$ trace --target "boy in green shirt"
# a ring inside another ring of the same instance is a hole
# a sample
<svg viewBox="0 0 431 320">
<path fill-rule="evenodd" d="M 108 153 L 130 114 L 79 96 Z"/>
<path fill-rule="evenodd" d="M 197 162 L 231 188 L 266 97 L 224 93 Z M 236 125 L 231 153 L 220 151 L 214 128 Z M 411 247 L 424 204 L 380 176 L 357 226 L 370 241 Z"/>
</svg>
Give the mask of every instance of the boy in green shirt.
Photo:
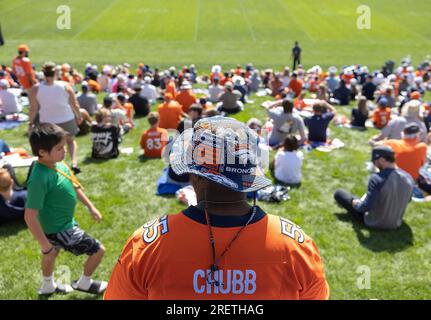
<svg viewBox="0 0 431 320">
<path fill-rule="evenodd" d="M 88 208 L 90 213 L 97 222 L 102 219 L 102 215 L 83 192 L 82 187 L 70 169 L 62 162 L 65 156 L 66 132 L 55 124 L 42 124 L 31 129 L 29 141 L 34 155 L 38 156 L 38 160 L 34 166 L 28 181 L 28 194 L 25 212 L 25 220 L 31 232 L 41 246 L 43 282 L 42 286 L 38 292 L 41 295 L 47 295 L 57 292 L 68 293 L 74 289 L 95 294 L 102 294 L 106 288 L 107 282 L 92 280 L 91 276 L 101 261 L 105 251 L 104 246 L 97 240 L 92 238 L 79 228 L 74 218 L 75 207 L 78 199 Z M 72 288 L 68 285 L 62 287 L 54 282 L 53 275 L 55 260 L 61 248 L 76 255 L 86 254 L 89 256 L 84 266 L 84 272 L 80 279 L 72 283 Z"/>
</svg>

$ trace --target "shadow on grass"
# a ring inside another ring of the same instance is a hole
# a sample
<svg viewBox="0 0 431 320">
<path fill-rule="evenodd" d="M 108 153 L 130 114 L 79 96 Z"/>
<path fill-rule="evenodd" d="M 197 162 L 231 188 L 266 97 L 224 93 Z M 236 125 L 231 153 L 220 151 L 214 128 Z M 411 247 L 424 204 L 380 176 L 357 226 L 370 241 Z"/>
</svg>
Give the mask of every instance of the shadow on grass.
<svg viewBox="0 0 431 320">
<path fill-rule="evenodd" d="M 363 223 L 355 219 L 349 213 L 335 213 L 336 217 L 341 221 L 346 222 L 351 222 L 358 239 L 362 246 L 375 252 L 382 252 L 384 251 L 393 253 L 404 250 L 413 245 L 413 234 L 411 228 L 403 221 L 402 225 L 397 230 L 381 230 L 371 229 L 364 226 Z"/>
<path fill-rule="evenodd" d="M 27 227 L 24 221 L 14 221 L 12 222 L 8 222 L 0 225 L 0 238 L 5 238 L 10 236 L 15 235 L 22 230 L 27 228 Z"/>
<path fill-rule="evenodd" d="M 111 159 L 97 159 L 87 156 L 82 163 L 85 164 L 99 164 L 104 163 L 110 160 L 113 160 Z"/>
<path fill-rule="evenodd" d="M 149 158 L 147 157 L 143 154 L 142 154 L 138 156 L 138 160 L 142 163 L 144 163 L 148 161 L 154 160 L 155 159 L 159 159 L 157 158 Z"/>
</svg>

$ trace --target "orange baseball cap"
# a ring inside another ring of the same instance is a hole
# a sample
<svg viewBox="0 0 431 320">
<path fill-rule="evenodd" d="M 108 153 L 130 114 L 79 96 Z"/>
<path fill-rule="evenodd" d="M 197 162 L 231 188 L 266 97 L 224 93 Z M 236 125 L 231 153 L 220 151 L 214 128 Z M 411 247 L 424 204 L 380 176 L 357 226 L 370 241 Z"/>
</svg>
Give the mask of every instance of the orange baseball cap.
<svg viewBox="0 0 431 320">
<path fill-rule="evenodd" d="M 412 100 L 413 99 L 414 101 L 414 99 L 419 100 L 421 96 L 419 92 L 417 91 L 413 91 L 415 92 L 412 92 L 410 96 Z"/>
<path fill-rule="evenodd" d="M 25 44 L 22 44 L 18 46 L 18 51 L 23 52 L 28 52 L 30 51 L 29 47 Z"/>
</svg>

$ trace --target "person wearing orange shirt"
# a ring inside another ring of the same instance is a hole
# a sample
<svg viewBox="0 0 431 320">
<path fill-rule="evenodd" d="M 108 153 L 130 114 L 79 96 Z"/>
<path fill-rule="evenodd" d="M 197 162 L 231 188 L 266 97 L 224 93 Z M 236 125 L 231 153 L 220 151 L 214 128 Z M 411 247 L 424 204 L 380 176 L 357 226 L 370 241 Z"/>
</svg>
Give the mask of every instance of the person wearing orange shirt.
<svg viewBox="0 0 431 320">
<path fill-rule="evenodd" d="M 403 139 L 399 140 L 393 139 L 383 141 L 379 143 L 390 147 L 395 151 L 395 161 L 398 167 L 410 174 L 415 181 L 417 181 L 419 177 L 419 171 L 426 161 L 427 145 L 420 141 L 420 127 L 415 123 L 408 123 L 403 130 Z"/>
<path fill-rule="evenodd" d="M 32 64 L 28 56 L 30 51 L 28 45 L 23 44 L 18 47 L 18 56 L 13 60 L 12 65 L 14 74 L 17 76 L 18 80 L 21 85 L 25 90 L 29 90 L 33 85 L 37 83 L 34 70 L 33 69 Z"/>
<path fill-rule="evenodd" d="M 127 119 L 127 122 L 132 129 L 134 127 L 133 116 L 133 111 L 134 109 L 132 104 L 126 101 L 126 97 L 122 94 L 118 94 L 117 97 L 117 102 L 116 107 L 115 107 L 112 109 L 118 108 L 124 111 L 126 115 Z"/>
<path fill-rule="evenodd" d="M 390 121 L 391 115 L 391 110 L 388 106 L 388 102 L 386 98 L 382 97 L 379 101 L 378 104 L 378 108 L 373 112 L 372 116 L 372 120 L 374 124 L 374 125 L 377 129 L 381 129 L 385 127 L 388 123 Z"/>
<path fill-rule="evenodd" d="M 104 296 L 105 300 L 137 299 L 148 300 L 203 300 L 207 299 L 276 300 L 300 299 L 305 300 L 323 300 L 329 298 L 329 287 L 325 277 L 323 263 L 316 246 L 300 227 L 286 218 L 269 214 L 256 205 L 256 199 L 252 206 L 247 203 L 246 192 L 254 192 L 272 184 L 270 180 L 265 177 L 259 161 L 246 155 L 257 155 L 258 138 L 256 133 L 235 119 L 222 117 L 203 118 L 177 138 L 170 153 L 170 166 L 176 175 L 189 173 L 198 203 L 174 215 L 164 215 L 145 224 L 129 238 L 112 273 Z"/>
<path fill-rule="evenodd" d="M 196 97 L 192 92 L 192 86 L 188 81 L 184 81 L 181 87 L 180 88 L 181 91 L 176 95 L 175 99 L 178 103 L 182 105 L 182 109 L 184 113 L 187 113 L 191 105 L 195 104 L 197 102 Z"/>
<path fill-rule="evenodd" d="M 167 130 L 159 127 L 159 115 L 155 112 L 151 112 L 148 116 L 148 121 L 151 127 L 151 128 L 143 132 L 140 141 L 140 146 L 144 151 L 144 155 L 149 158 L 161 158 L 164 149 L 169 139 Z"/>
<path fill-rule="evenodd" d="M 181 120 L 181 117 L 187 117 L 187 114 L 183 113 L 182 107 L 178 102 L 173 100 L 173 97 L 171 93 L 165 93 L 164 98 L 164 103 L 159 105 L 157 111 L 160 117 L 160 127 L 166 129 L 174 129 L 176 130 Z"/>
<path fill-rule="evenodd" d="M 303 85 L 301 79 L 299 79 L 297 73 L 294 72 L 292 75 L 292 79 L 290 80 L 288 88 L 294 92 L 295 96 L 294 96 L 295 98 L 299 96 L 302 90 Z"/>
<path fill-rule="evenodd" d="M 174 99 L 176 96 L 176 88 L 175 81 L 174 77 L 172 77 L 168 76 L 165 81 L 165 91 L 166 93 L 170 93 Z"/>
</svg>

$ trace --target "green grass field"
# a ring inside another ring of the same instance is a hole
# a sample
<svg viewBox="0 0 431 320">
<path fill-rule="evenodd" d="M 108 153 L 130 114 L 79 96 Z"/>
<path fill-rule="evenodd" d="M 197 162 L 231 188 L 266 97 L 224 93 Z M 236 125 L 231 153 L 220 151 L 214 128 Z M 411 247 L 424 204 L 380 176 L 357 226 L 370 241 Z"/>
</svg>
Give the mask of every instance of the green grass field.
<svg viewBox="0 0 431 320">
<path fill-rule="evenodd" d="M 142 61 L 154 67 L 195 63 L 201 72 L 207 72 L 209 66 L 216 63 L 229 66 L 251 62 L 260 67 L 280 67 L 290 63 L 290 50 L 294 40 L 300 41 L 304 51 L 303 61 L 306 66 L 319 65 L 323 66 L 359 63 L 378 68 L 387 59 L 398 60 L 409 53 L 417 64 L 431 51 L 429 22 L 431 1 L 416 1 L 412 4 L 401 0 L 359 1 L 330 0 L 318 5 L 315 1 L 268 0 L 222 1 L 189 0 L 185 1 L 123 1 L 118 0 L 96 1 L 33 1 L 0 1 L 0 21 L 7 44 L 0 48 L 0 63 L 10 63 L 18 44 L 25 41 L 31 46 L 31 60 L 37 64 L 50 60 L 83 66 L 87 61 L 99 64 L 128 62 L 133 64 Z M 360 132 L 331 127 L 331 134 L 345 142 L 347 147 L 328 154 L 315 151 L 306 154 L 303 170 L 303 186 L 291 192 L 291 200 L 281 204 L 259 204 L 269 213 L 287 217 L 301 226 L 315 241 L 324 260 L 332 299 L 431 299 L 431 220 L 429 204 L 410 203 L 405 218 L 405 222 L 399 230 L 387 232 L 369 231 L 350 219 L 333 201 L 332 193 L 341 186 L 360 195 L 365 191 L 369 173 L 365 169 L 370 150 L 366 140 L 377 131 Z M 108 162 L 90 160 L 90 136 L 79 137 L 79 158 L 83 172 L 79 177 L 86 188 L 86 192 L 105 217 L 102 223 L 95 224 L 83 206 L 79 204 L 76 216 L 82 227 L 105 244 L 108 251 L 95 277 L 107 279 L 128 236 L 149 219 L 167 213 L 175 213 L 184 208 L 173 198 L 155 197 L 156 182 L 164 165 L 161 160 L 145 160 L 140 157 L 138 143 L 141 132 L 148 127 L 146 120 L 137 120 L 137 128 L 125 136 L 122 147 L 135 147 L 134 153 Z M 38 246 L 23 223 L 0 226 L 0 299 L 37 299 L 36 290 L 40 283 L 40 259 Z M 72 270 L 72 280 L 80 276 L 83 259 L 62 252 L 57 265 L 60 271 Z M 29 149 L 24 125 L 11 131 L 0 131 L 0 137 L 13 146 Z M 72 30 L 56 30 L 56 7 L 67 3 L 72 9 Z M 356 9 L 361 3 L 371 6 L 372 22 L 371 30 L 356 30 Z M 264 99 L 252 96 L 253 101 L 237 118 L 244 121 L 253 116 L 265 120 L 265 112 L 258 106 Z M 369 266 L 371 273 L 371 288 L 363 291 L 357 287 L 360 266 Z M 52 298 L 83 299 L 95 298 L 81 293 L 74 293 L 65 297 L 57 296 Z M 351 107 L 338 107 L 340 113 L 348 114 Z M 20 177 L 26 173 L 20 169 Z"/>
</svg>

